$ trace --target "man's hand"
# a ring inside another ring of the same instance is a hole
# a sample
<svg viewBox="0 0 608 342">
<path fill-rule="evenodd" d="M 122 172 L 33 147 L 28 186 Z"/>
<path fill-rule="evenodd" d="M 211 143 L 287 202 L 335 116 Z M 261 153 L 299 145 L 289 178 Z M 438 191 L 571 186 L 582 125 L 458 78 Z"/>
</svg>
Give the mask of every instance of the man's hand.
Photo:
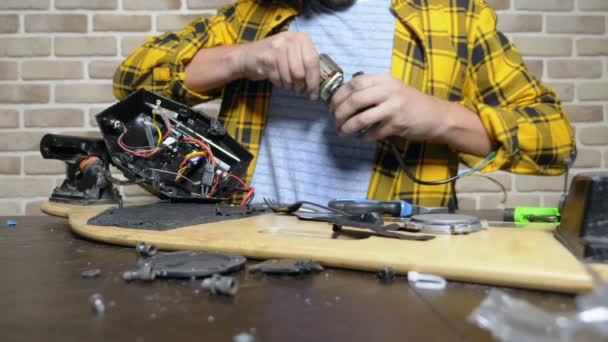
<svg viewBox="0 0 608 342">
<path fill-rule="evenodd" d="M 330 109 L 335 114 L 338 131 L 343 135 L 351 135 L 373 125 L 361 138 L 365 140 L 378 140 L 393 136 L 399 136 L 412 141 L 426 141 L 448 144 L 453 150 L 484 156 L 491 151 L 492 145 L 487 133 L 478 115 L 464 107 L 423 93 L 388 74 L 360 75 L 342 86 L 332 97 Z"/>
<path fill-rule="evenodd" d="M 442 133 L 442 120 L 446 113 L 442 112 L 439 100 L 423 93 L 388 74 L 371 74 L 358 76 L 342 86 L 332 98 L 330 108 L 335 114 L 338 129 L 342 135 L 351 135 L 371 125 L 375 125 L 362 138 L 366 140 L 377 140 L 392 136 L 399 136 L 416 141 L 437 139 Z"/>
<path fill-rule="evenodd" d="M 252 80 L 261 80 L 268 79 L 273 85 L 293 90 L 296 94 L 307 94 L 311 100 L 316 100 L 319 92 L 320 71 L 319 56 L 308 34 L 296 32 L 283 32 L 262 40 L 238 46 L 240 50 L 238 61 L 241 77 Z"/>
</svg>

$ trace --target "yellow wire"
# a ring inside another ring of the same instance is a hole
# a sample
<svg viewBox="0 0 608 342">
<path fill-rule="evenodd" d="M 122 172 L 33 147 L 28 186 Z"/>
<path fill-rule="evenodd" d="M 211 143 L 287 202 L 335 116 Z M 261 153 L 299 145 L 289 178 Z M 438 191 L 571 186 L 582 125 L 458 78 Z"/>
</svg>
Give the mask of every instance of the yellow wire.
<svg viewBox="0 0 608 342">
<path fill-rule="evenodd" d="M 159 126 L 156 121 L 156 110 L 155 108 L 152 112 L 152 118 L 155 129 L 156 128 L 158 135 L 157 146 L 161 145 L 162 133 Z"/>
</svg>

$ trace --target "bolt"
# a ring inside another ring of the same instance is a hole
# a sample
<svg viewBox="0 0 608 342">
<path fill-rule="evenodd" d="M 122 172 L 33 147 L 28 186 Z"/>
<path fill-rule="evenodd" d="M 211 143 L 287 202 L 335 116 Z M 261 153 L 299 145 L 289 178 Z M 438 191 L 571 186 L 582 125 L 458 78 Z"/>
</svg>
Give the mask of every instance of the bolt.
<svg viewBox="0 0 608 342">
<path fill-rule="evenodd" d="M 136 245 L 136 251 L 139 257 L 146 258 L 153 256 L 157 253 L 157 249 L 155 245 L 151 244 L 147 244 L 144 242 L 138 242 Z"/>
<path fill-rule="evenodd" d="M 156 274 L 152 267 L 150 263 L 144 263 L 139 269 L 127 271 L 122 274 L 123 280 L 127 281 L 138 280 L 151 281 L 155 279 Z"/>
<path fill-rule="evenodd" d="M 95 293 L 89 297 L 89 303 L 96 314 L 103 314 L 105 311 L 105 307 L 104 300 L 102 295 L 98 293 Z"/>
<path fill-rule="evenodd" d="M 233 296 L 237 293 L 238 289 L 238 282 L 232 277 L 224 277 L 218 274 L 215 274 L 209 278 L 204 279 L 201 285 L 204 289 L 208 290 L 213 295 L 217 294 L 221 294 L 229 296 Z"/>
</svg>

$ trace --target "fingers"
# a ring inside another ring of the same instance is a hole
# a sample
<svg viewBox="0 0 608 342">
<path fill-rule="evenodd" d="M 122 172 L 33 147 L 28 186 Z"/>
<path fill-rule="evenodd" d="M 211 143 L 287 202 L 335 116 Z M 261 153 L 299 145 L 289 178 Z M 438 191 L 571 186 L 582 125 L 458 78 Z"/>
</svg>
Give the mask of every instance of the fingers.
<svg viewBox="0 0 608 342">
<path fill-rule="evenodd" d="M 309 98 L 313 101 L 317 99 L 319 91 L 320 75 L 320 62 L 318 53 L 311 39 L 307 36 L 306 36 L 302 45 L 300 45 L 301 51 L 302 61 L 305 71 L 305 78 L 306 92 Z"/>
<path fill-rule="evenodd" d="M 388 114 L 387 105 L 384 103 L 377 106 L 371 107 L 357 114 L 352 116 L 345 121 L 344 124 L 338 127 L 340 134 L 345 136 L 354 134 L 373 125 L 377 125 L 388 118 Z M 377 127 L 373 127 L 362 137 L 366 137 L 377 129 Z"/>
<path fill-rule="evenodd" d="M 293 84 L 287 89 L 291 89 L 295 94 L 300 94 L 302 90 L 306 88 L 305 79 L 305 69 L 303 63 L 299 47 L 292 47 L 287 49 L 288 60 L 289 70 L 289 77 L 293 80 Z"/>
<path fill-rule="evenodd" d="M 336 106 L 333 112 L 335 116 L 337 126 L 340 127 L 352 116 L 359 112 L 368 108 L 368 107 L 375 106 L 384 102 L 389 95 L 384 87 L 371 85 L 365 89 L 366 84 L 364 82 L 361 89 L 349 92 L 346 89 L 346 93 L 341 94 L 335 93 L 338 95 L 343 96 L 336 100 L 336 102 L 341 101 Z M 355 87 L 358 87 L 355 83 Z"/>
</svg>

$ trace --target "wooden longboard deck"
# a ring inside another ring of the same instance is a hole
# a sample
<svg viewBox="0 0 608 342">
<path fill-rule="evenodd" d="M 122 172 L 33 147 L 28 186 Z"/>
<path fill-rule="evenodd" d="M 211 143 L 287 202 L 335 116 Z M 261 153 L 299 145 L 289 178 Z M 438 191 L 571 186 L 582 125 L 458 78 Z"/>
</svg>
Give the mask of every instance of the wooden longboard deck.
<svg viewBox="0 0 608 342">
<path fill-rule="evenodd" d="M 552 231 L 540 229 L 490 228 L 468 235 L 439 235 L 434 239 L 426 242 L 391 239 L 364 235 L 353 237 L 341 236 L 337 239 L 328 223 L 303 221 L 291 216 L 268 214 L 236 220 L 197 225 L 166 231 L 156 231 L 87 225 L 88 219 L 104 210 L 109 206 L 68 206 L 50 202 L 41 206 L 44 213 L 67 218 L 74 232 L 90 239 L 118 245 L 133 246 L 140 241 L 151 243 L 164 250 L 194 250 L 236 253 L 252 258 L 264 259 L 273 258 L 298 258 L 311 259 L 328 266 L 369 271 L 376 271 L 387 266 L 402 274 L 410 270 L 440 275 L 450 280 L 514 287 L 574 293 L 587 291 L 593 288 L 592 280 L 578 260 L 554 237 Z M 593 265 L 604 276 L 608 275 L 608 265 Z"/>
</svg>

